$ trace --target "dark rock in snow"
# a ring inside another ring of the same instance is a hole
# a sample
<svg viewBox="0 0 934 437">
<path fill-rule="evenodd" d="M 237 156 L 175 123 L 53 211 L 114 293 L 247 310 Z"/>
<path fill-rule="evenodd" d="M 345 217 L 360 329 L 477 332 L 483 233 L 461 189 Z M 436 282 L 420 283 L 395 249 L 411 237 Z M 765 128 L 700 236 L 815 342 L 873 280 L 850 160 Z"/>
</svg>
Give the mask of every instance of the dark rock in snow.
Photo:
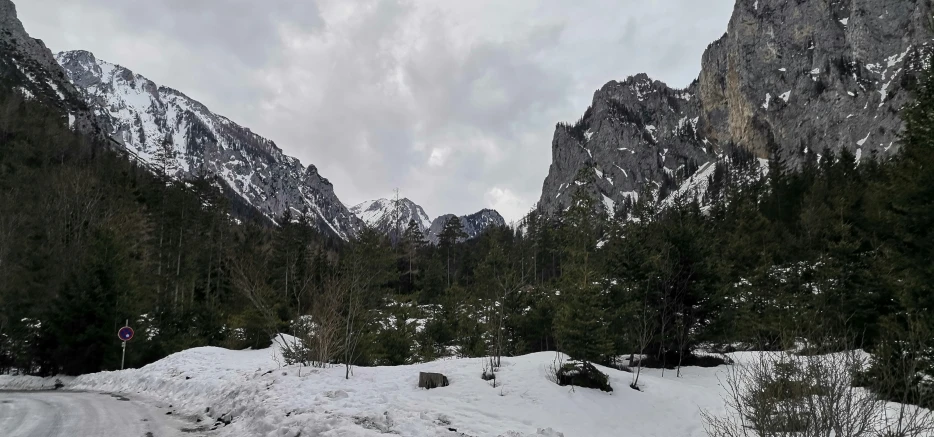
<svg viewBox="0 0 934 437">
<path fill-rule="evenodd" d="M 572 362 L 563 364 L 558 370 L 556 375 L 558 384 L 562 386 L 571 386 L 598 389 L 607 392 L 613 392 L 607 375 L 601 372 L 592 363 Z"/>
<path fill-rule="evenodd" d="M 419 377 L 419 388 L 423 388 L 430 389 L 441 387 L 446 387 L 449 385 L 449 381 L 445 375 L 438 373 L 420 372 Z"/>
</svg>

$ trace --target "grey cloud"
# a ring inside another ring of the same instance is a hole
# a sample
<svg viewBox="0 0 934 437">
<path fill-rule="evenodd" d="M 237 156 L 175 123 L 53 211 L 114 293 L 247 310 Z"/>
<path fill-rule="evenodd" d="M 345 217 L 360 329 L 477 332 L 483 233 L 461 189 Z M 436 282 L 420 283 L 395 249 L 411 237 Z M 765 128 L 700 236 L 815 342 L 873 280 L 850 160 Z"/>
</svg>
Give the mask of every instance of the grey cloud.
<svg viewBox="0 0 934 437">
<path fill-rule="evenodd" d="M 489 138 L 507 155 L 514 154 L 513 134 L 526 122 L 527 114 L 565 100 L 567 76 L 545 70 L 528 59 L 528 51 L 539 52 L 543 45 L 554 41 L 561 30 L 559 26 L 538 29 L 525 40 L 506 42 L 484 42 L 476 44 L 465 53 L 455 51 L 451 35 L 445 32 L 445 22 L 437 19 L 419 21 L 411 8 L 397 2 L 385 1 L 370 9 L 373 13 L 359 17 L 359 22 L 337 49 L 342 55 L 328 63 L 328 70 L 318 83 L 325 89 L 322 100 L 327 102 L 322 112 L 314 115 L 311 122 L 315 127 L 307 141 L 329 144 L 328 148 L 317 147 L 300 153 L 303 160 L 319 163 L 323 173 L 333 163 L 347 164 L 351 159 L 361 178 L 373 180 L 368 197 L 384 195 L 397 186 L 435 213 L 450 212 L 465 213 L 482 207 L 482 193 L 467 193 L 469 183 L 487 176 L 487 156 L 481 151 L 471 150 L 469 144 Z M 434 147 L 451 148 L 448 162 L 455 164 L 433 178 L 430 191 L 410 168 L 424 165 Z M 276 132 L 296 138 L 308 133 L 297 120 L 305 114 L 287 109 L 291 103 L 280 103 L 277 112 Z M 400 40 L 412 24 L 424 26 L 421 30 L 426 37 L 410 52 L 401 57 L 392 56 L 388 47 L 407 43 Z M 338 183 L 338 194 L 348 193 L 350 187 Z M 496 105 L 484 105 L 493 93 Z M 420 192 L 431 196 L 427 202 L 417 196 Z M 387 82 L 386 77 L 396 77 L 399 83 Z M 416 141 L 425 147 L 416 150 Z M 290 116 L 281 118 L 286 111 Z"/>
<path fill-rule="evenodd" d="M 489 128 L 505 139 L 512 138 L 512 130 L 517 123 L 527 120 L 527 112 L 539 110 L 545 106 L 563 104 L 570 81 L 568 76 L 559 71 L 549 71 L 528 59 L 523 45 L 487 44 L 473 51 L 460 69 L 460 80 L 455 83 L 455 100 L 459 103 L 453 106 L 458 109 L 457 119 L 473 125 Z M 528 37 L 548 41 L 556 39 L 562 28 L 557 26 Z M 488 97 L 491 104 L 482 104 Z"/>
<path fill-rule="evenodd" d="M 310 31 L 320 28 L 324 24 L 315 1 L 307 0 L 225 0 L 221 2 L 214 0 L 168 0 L 152 1 L 94 0 L 87 3 L 105 8 L 118 15 L 127 28 L 135 32 L 152 32 L 183 41 L 187 44 L 199 46 L 206 50 L 219 50 L 236 57 L 246 65 L 257 67 L 264 65 L 272 55 L 278 52 L 279 40 L 279 26 L 287 24 Z"/>
</svg>

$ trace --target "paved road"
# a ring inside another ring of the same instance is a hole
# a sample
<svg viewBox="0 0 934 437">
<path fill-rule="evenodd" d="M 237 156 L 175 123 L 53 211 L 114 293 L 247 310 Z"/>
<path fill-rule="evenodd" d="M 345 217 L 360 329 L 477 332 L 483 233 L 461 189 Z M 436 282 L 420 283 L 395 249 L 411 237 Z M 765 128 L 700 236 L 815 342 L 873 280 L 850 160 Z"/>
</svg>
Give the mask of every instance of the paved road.
<svg viewBox="0 0 934 437">
<path fill-rule="evenodd" d="M 188 437 L 205 434 L 190 429 L 183 431 L 186 423 L 166 413 L 167 409 L 160 409 L 122 396 L 96 393 L 51 391 L 39 392 L 0 392 L 0 436 L 9 437 Z"/>
</svg>

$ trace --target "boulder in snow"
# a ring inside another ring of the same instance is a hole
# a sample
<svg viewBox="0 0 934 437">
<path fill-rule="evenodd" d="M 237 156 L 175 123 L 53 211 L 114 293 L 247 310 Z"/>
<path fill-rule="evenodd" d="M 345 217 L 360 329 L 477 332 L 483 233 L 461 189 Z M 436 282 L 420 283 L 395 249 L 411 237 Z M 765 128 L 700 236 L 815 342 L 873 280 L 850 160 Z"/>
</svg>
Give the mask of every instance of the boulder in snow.
<svg viewBox="0 0 934 437">
<path fill-rule="evenodd" d="M 570 362 L 561 366 L 557 371 L 557 381 L 560 386 L 573 386 L 598 389 L 607 392 L 613 392 L 607 375 L 599 371 L 593 364 L 586 362 Z"/>
<path fill-rule="evenodd" d="M 419 388 L 433 389 L 439 387 L 445 387 L 449 385 L 448 379 L 445 375 L 438 373 L 420 372 L 419 381 Z"/>
</svg>

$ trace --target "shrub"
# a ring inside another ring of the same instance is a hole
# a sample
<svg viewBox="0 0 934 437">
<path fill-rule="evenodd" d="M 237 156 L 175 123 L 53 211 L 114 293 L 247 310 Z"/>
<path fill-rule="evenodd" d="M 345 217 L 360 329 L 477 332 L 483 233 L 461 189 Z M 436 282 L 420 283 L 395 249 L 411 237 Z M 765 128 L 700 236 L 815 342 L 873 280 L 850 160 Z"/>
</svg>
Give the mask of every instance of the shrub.
<svg viewBox="0 0 934 437">
<path fill-rule="evenodd" d="M 849 350 L 825 355 L 800 355 L 784 352 L 762 352 L 751 360 L 732 367 L 725 381 L 727 410 L 727 416 L 716 417 L 704 412 L 707 434 L 712 437 L 753 437 L 785 435 L 791 434 L 802 437 L 835 435 L 852 437 L 897 436 L 918 436 L 934 430 L 934 418 L 928 410 L 890 406 L 887 401 L 873 393 L 853 386 L 854 369 L 865 368 L 866 357 L 859 350 Z"/>
</svg>

